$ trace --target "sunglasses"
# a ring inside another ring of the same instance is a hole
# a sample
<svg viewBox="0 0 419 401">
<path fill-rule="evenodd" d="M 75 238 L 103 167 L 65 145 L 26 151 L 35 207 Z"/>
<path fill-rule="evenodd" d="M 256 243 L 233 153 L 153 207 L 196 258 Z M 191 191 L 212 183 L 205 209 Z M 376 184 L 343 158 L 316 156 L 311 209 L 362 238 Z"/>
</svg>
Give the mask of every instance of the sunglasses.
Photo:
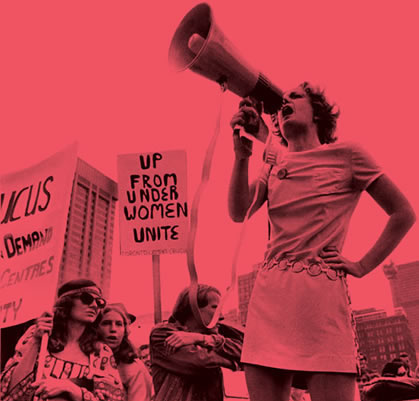
<svg viewBox="0 0 419 401">
<path fill-rule="evenodd" d="M 87 292 L 83 292 L 77 297 L 80 299 L 82 303 L 86 305 L 90 305 L 95 301 L 97 305 L 97 307 L 101 309 L 105 308 L 106 304 L 106 300 L 100 297 L 96 297 L 91 294 Z"/>
</svg>

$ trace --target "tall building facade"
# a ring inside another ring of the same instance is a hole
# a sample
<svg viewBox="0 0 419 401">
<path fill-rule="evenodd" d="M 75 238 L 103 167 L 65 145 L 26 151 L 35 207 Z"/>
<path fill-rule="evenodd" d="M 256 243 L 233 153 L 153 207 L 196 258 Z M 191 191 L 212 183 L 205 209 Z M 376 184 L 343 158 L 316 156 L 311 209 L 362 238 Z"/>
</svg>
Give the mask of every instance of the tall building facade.
<svg viewBox="0 0 419 401">
<path fill-rule="evenodd" d="M 78 159 L 74 178 L 66 229 L 64 248 L 60 268 L 58 286 L 69 280 L 81 277 L 86 277 L 96 282 L 102 289 L 105 296 L 109 296 L 111 273 L 113 234 L 117 196 L 118 191 L 116 182 L 107 177 L 82 160 Z"/>
<path fill-rule="evenodd" d="M 238 286 L 239 308 L 239 321 L 242 325 L 246 325 L 247 318 L 248 306 L 256 278 L 258 270 L 261 264 L 255 264 L 253 267 L 253 271 L 249 273 L 240 275 L 238 277 Z"/>
<path fill-rule="evenodd" d="M 417 364 L 415 348 L 407 317 L 403 308 L 396 308 L 393 314 L 389 315 L 383 310 L 378 310 L 374 308 L 354 311 L 360 352 L 367 356 L 368 360 L 368 368 L 381 372 L 385 364 L 395 358 L 399 357 L 400 353 L 407 352 L 410 358 L 412 370 Z"/>
<path fill-rule="evenodd" d="M 415 261 L 409 263 L 397 265 L 391 262 L 388 264 L 383 266 L 383 271 L 389 282 L 392 294 L 394 308 L 401 307 L 405 310 L 413 338 L 416 349 L 419 351 L 419 261 Z"/>
</svg>

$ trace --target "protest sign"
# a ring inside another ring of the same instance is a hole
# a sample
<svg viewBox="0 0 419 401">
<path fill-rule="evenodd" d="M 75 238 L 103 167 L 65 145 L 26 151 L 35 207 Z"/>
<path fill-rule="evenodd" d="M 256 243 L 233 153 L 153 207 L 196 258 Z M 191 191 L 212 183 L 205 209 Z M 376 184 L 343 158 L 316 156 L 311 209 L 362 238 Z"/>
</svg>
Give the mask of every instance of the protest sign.
<svg viewBox="0 0 419 401">
<path fill-rule="evenodd" d="M 54 301 L 63 246 L 68 212 L 76 162 L 77 146 L 73 145 L 32 167 L 16 172 L 0 176 L 0 328 L 19 324 L 39 316 L 43 311 L 51 309 Z"/>
<path fill-rule="evenodd" d="M 186 151 L 170 151 L 149 153 L 118 155 L 118 170 L 120 239 L 121 255 L 158 254 L 162 253 L 185 252 L 187 242 L 188 222 L 186 157 Z"/>
</svg>

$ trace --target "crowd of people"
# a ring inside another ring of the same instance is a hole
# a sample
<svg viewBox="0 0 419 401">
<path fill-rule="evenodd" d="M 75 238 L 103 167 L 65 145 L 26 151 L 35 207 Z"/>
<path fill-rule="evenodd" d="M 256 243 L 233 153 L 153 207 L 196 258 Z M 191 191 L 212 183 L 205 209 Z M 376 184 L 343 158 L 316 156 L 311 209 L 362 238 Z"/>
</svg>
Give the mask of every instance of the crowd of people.
<svg viewBox="0 0 419 401">
<path fill-rule="evenodd" d="M 150 359 L 154 393 L 148 371 L 127 339 L 132 317 L 120 303 L 107 306 L 96 283 L 86 280 L 71 281 L 59 289 L 53 317 L 42 315 L 19 341 L 15 355 L 7 364 L 1 376 L 1 395 L 3 401 L 41 399 L 58 397 L 75 401 L 149 400 L 152 396 L 157 401 L 223 401 L 222 368 L 234 370 L 244 369 L 250 401 L 285 401 L 303 399 L 306 389 L 312 401 L 353 401 L 356 393 L 357 356 L 355 329 L 346 277 L 350 275 L 360 279 L 373 270 L 389 256 L 415 222 L 415 214 L 407 199 L 368 153 L 356 143 L 338 143 L 335 131 L 339 111 L 326 98 L 322 91 L 305 82 L 296 88 L 284 93 L 275 133 L 271 135 L 262 117 L 263 105 L 255 99 L 245 98 L 230 123 L 233 129 L 234 159 L 228 197 L 229 214 L 233 221 L 242 222 L 266 204 L 269 222 L 269 236 L 263 265 L 259 269 L 249 305 L 245 333 L 219 322 L 212 330 L 206 329 L 220 301 L 220 293 L 216 288 L 201 284 L 198 289 L 197 304 L 201 317 L 191 308 L 188 289 L 180 294 L 169 320 L 156 326 L 150 334 Z M 389 217 L 380 236 L 362 258 L 354 262 L 342 254 L 352 215 L 364 190 Z M 252 155 L 252 142 L 237 127 L 266 142 L 262 171 L 253 184 L 249 184 L 249 161 Z M 42 379 L 36 379 L 38 349 L 44 331 L 50 333 Z"/>
<path fill-rule="evenodd" d="M 191 310 L 187 287 L 179 296 L 169 320 L 157 325 L 150 334 L 150 344 L 145 344 L 137 350 L 129 340 L 130 326 L 137 319 L 120 303 L 107 304 L 99 287 L 90 280 L 77 278 L 59 287 L 53 315 L 46 313 L 36 319 L 36 323 L 27 330 L 17 343 L 14 356 L 9 360 L 1 373 L 0 388 L 0 400 L 5 401 L 32 401 L 38 399 L 46 399 L 78 401 L 220 401 L 224 399 L 222 368 L 239 371 L 243 332 L 220 322 L 211 330 L 204 327 Z M 220 293 L 218 289 L 201 283 L 198 287 L 198 306 L 205 323 L 209 324 L 219 303 Z M 41 342 L 44 333 L 48 333 L 48 343 L 43 365 L 39 367 Z"/>
<path fill-rule="evenodd" d="M 400 352 L 399 356 L 386 363 L 382 369 L 381 373 L 372 369 L 368 369 L 368 361 L 366 355 L 360 354 L 361 369 L 357 377 L 358 385 L 360 391 L 361 399 L 367 401 L 371 401 L 390 400 L 394 399 L 403 400 L 407 399 L 412 400 L 419 400 L 419 367 L 412 371 L 410 359 L 408 353 L 404 352 Z"/>
<path fill-rule="evenodd" d="M 130 325 L 136 317 L 128 313 L 122 304 L 108 304 L 102 295 L 102 291 L 93 281 L 85 279 L 76 279 L 63 284 L 58 290 L 53 314 L 45 313 L 37 319 L 35 324 L 31 326 L 17 342 L 14 356 L 8 360 L 1 374 L 0 387 L 0 399 L 4 401 L 30 401 L 38 399 L 46 399 L 80 401 L 91 400 L 100 401 L 149 401 L 152 396 L 152 386 L 151 377 L 128 338 Z M 48 333 L 46 356 L 41 353 L 41 344 L 44 333 Z"/>
</svg>

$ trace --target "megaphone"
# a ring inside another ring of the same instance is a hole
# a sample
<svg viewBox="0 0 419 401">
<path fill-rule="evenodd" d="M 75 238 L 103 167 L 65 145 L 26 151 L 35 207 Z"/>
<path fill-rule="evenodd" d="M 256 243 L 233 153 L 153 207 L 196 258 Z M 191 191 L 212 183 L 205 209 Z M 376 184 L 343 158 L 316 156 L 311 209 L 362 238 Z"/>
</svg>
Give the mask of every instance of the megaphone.
<svg viewBox="0 0 419 401">
<path fill-rule="evenodd" d="M 215 23 L 210 6 L 205 3 L 201 3 L 188 12 L 179 25 L 172 39 L 169 50 L 169 63 L 177 72 L 189 69 L 207 78 L 220 84 L 226 84 L 227 89 L 241 97 L 250 96 L 263 102 L 265 113 L 274 114 L 282 107 L 283 92 L 271 83 L 267 77 L 252 67 L 240 56 L 238 52 Z"/>
</svg>

